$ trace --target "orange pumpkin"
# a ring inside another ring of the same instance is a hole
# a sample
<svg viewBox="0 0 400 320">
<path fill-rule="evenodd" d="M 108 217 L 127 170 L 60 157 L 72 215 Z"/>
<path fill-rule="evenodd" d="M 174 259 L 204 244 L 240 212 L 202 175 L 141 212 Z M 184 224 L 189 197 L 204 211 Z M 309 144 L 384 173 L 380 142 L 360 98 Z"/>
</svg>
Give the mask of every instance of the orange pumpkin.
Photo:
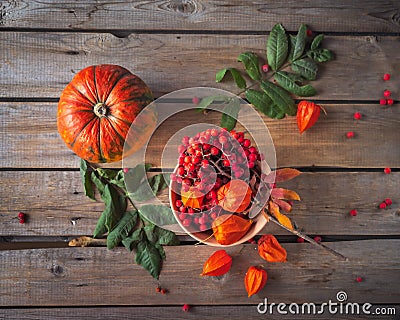
<svg viewBox="0 0 400 320">
<path fill-rule="evenodd" d="M 57 122 L 58 130 L 66 145 L 80 157 L 92 163 L 112 162 L 121 160 L 124 149 L 125 140 L 132 123 L 143 108 L 153 101 L 152 91 L 141 79 L 124 68 L 116 65 L 98 65 L 88 67 L 78 72 L 62 92 L 58 105 Z M 135 151 L 143 145 L 135 142 L 127 151 Z M 137 139 L 144 143 L 143 137 Z M 140 136 L 140 130 L 135 132 Z"/>
</svg>

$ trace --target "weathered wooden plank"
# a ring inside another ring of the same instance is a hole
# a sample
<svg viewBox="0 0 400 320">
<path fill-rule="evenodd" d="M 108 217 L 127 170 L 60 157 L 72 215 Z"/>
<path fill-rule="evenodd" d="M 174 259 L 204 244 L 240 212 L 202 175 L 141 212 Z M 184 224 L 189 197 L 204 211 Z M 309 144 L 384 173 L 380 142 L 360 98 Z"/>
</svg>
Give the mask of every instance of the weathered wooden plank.
<svg viewBox="0 0 400 320">
<path fill-rule="evenodd" d="M 215 73 L 222 68 L 230 66 L 242 67 L 236 61 L 239 54 L 245 51 L 253 51 L 261 56 L 265 54 L 266 36 L 199 34 L 194 36 L 189 34 L 132 34 L 121 39 L 109 33 L 77 33 L 1 32 L 0 37 L 1 43 L 11 45 L 3 45 L 0 65 L 2 76 L 0 80 L 0 96 L 5 97 L 59 97 L 62 90 L 78 70 L 93 64 L 110 63 L 122 65 L 138 75 L 147 83 L 157 95 L 188 87 L 207 86 L 215 86 Z M 400 43 L 396 37 L 354 36 L 342 37 L 328 36 L 325 45 L 334 51 L 336 59 L 325 66 L 321 66 L 321 72 L 315 86 L 321 99 L 363 99 L 379 101 L 385 87 L 392 89 L 395 99 L 400 98 L 396 85 L 400 77 L 400 58 L 398 54 Z M 217 86 L 235 92 L 240 91 L 229 82 Z M 389 83 L 383 83 L 382 77 L 385 72 L 392 73 L 393 77 Z"/>
<path fill-rule="evenodd" d="M 322 1 L 309 1 L 305 4 L 294 1 L 281 1 L 245 2 L 240 0 L 230 1 L 200 1 L 196 0 L 158 1 L 115 1 L 100 2 L 91 0 L 80 3 L 72 3 L 65 0 L 52 2 L 30 1 L 5 1 L 2 6 L 1 13 L 0 27 L 25 28 L 103 29 L 191 30 L 232 31 L 240 30 L 249 31 L 261 31 L 270 30 L 273 24 L 277 22 L 283 22 L 290 30 L 296 30 L 300 22 L 308 22 L 315 30 L 350 32 L 370 31 L 375 32 L 399 31 L 399 7 L 396 1 L 365 1 L 349 2 L 344 0 L 332 2 L 328 0 Z"/>
<path fill-rule="evenodd" d="M 287 166 L 374 167 L 400 167 L 400 109 L 396 106 L 385 108 L 374 105 L 347 105 L 325 104 L 328 116 L 322 114 L 316 125 L 308 131 L 300 135 L 294 117 L 281 120 L 273 120 L 262 117 L 270 132 L 275 146 L 278 166 L 282 167 Z M 62 141 L 57 131 L 56 120 L 56 103 L 0 103 L 0 133 L 2 137 L 0 141 L 0 168 L 79 168 L 79 159 Z M 161 125 L 154 134 L 146 152 L 146 161 L 160 167 L 163 150 L 170 137 L 181 129 L 192 124 L 204 122 L 219 125 L 221 117 L 219 113 L 214 112 L 203 115 L 193 110 L 189 110 L 171 117 Z M 246 124 L 255 132 L 265 132 L 265 127 L 261 126 L 252 119 L 247 119 Z M 352 120 L 354 111 L 362 113 L 363 119 L 359 121 Z M 172 159 L 163 163 L 164 166 L 172 168 L 177 164 Z M 355 131 L 355 139 L 346 139 L 346 131 Z M 106 165 L 114 167 L 121 167 L 121 163 Z M 246 109 L 250 106 L 243 106 L 243 115 Z"/>
<path fill-rule="evenodd" d="M 295 204 L 291 216 L 308 234 L 329 235 L 399 235 L 400 228 L 400 202 L 398 190 L 400 189 L 400 173 L 395 172 L 388 176 L 382 173 L 306 173 L 282 186 L 298 191 L 303 201 Z M 1 171 L 0 175 L 2 183 L 2 191 L 0 195 L 0 236 L 54 236 L 87 235 L 92 234 L 99 216 L 103 208 L 103 204 L 86 198 L 83 193 L 82 183 L 78 172 L 13 172 Z M 263 232 L 284 235 L 288 233 L 272 224 L 268 224 Z M 391 198 L 394 202 L 391 207 L 384 210 L 378 209 L 378 204 L 386 198 Z M 28 216 L 27 223 L 20 225 L 17 216 L 19 211 L 25 212 Z M 355 208 L 360 213 L 355 217 L 350 217 L 349 211 Z M 167 204 L 169 199 L 165 195 L 160 198 Z"/>
<path fill-rule="evenodd" d="M 339 260 L 317 248 L 304 244 L 285 244 L 288 254 L 288 263 L 269 263 L 264 265 L 269 275 L 269 279 L 265 288 L 249 300 L 244 288 L 243 278 L 248 266 L 263 263 L 253 245 L 242 245 L 227 249 L 234 259 L 231 271 L 221 279 L 201 278 L 199 274 L 205 261 L 216 249 L 208 246 L 183 246 L 166 248 L 167 257 L 158 283 L 140 267 L 133 264 L 133 255 L 126 252 L 124 248 L 109 251 L 103 248 L 88 248 L 46 249 L 15 251 L 1 251 L 2 271 L 0 275 L 0 305 L 5 306 L 49 306 L 114 305 L 182 305 L 186 303 L 196 305 L 257 304 L 268 298 L 268 302 L 299 303 L 309 302 L 318 303 L 331 301 L 336 302 L 336 292 L 346 291 L 349 302 L 366 303 L 400 303 L 400 293 L 398 282 L 400 271 L 400 258 L 397 253 L 400 240 L 371 240 L 367 241 L 341 242 L 331 244 L 332 247 L 350 257 L 350 261 Z M 155 287 L 159 284 L 169 290 L 167 295 L 156 294 Z M 359 275 L 365 280 L 358 284 L 355 279 Z"/>
<path fill-rule="evenodd" d="M 201 306 L 191 306 L 189 313 L 184 313 L 181 306 L 160 306 L 128 307 L 124 306 L 114 307 L 110 307 L 48 308 L 28 308 L 2 309 L 2 315 L 0 315 L 0 319 L 15 320 L 23 320 L 27 319 L 32 320 L 79 320 L 84 319 L 89 320 L 102 319 L 117 320 L 140 319 L 153 320 L 162 318 L 166 320 L 187 319 L 202 319 L 223 320 L 227 319 L 240 320 L 244 318 L 251 320 L 259 319 L 265 317 L 274 320 L 296 319 L 303 320 L 315 319 L 320 320 L 344 320 L 353 319 L 364 320 L 377 319 L 376 310 L 375 308 L 379 308 L 379 312 L 387 312 L 387 315 L 379 315 L 379 319 L 386 320 L 392 319 L 395 320 L 400 311 L 399 305 L 383 305 L 375 306 L 370 310 L 371 314 L 361 314 L 353 316 L 349 314 L 329 314 L 328 310 L 323 314 L 312 315 L 307 313 L 294 315 L 289 313 L 285 315 L 281 314 L 275 309 L 273 314 L 263 315 L 257 311 L 257 306 L 238 305 L 222 306 L 211 306 L 203 305 Z"/>
</svg>

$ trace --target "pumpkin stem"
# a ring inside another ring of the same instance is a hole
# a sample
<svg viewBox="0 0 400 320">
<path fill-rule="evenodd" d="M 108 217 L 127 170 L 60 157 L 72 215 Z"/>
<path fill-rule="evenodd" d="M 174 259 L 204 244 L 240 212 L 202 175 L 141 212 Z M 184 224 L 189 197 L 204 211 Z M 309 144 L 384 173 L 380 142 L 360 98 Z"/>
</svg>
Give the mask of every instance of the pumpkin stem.
<svg viewBox="0 0 400 320">
<path fill-rule="evenodd" d="M 108 108 L 103 102 L 99 102 L 94 106 L 93 110 L 96 116 L 100 118 L 106 116 Z"/>
</svg>

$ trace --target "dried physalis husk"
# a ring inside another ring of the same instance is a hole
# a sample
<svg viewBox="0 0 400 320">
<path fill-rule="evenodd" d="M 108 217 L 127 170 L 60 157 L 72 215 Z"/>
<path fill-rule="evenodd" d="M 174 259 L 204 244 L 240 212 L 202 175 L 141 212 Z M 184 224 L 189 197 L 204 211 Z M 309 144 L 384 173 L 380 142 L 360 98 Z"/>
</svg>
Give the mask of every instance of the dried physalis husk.
<svg viewBox="0 0 400 320">
<path fill-rule="evenodd" d="M 212 224 L 213 234 L 216 240 L 220 244 L 225 245 L 229 245 L 234 243 L 240 240 L 248 231 L 252 224 L 252 220 L 248 220 L 236 215 L 225 214 L 216 218 Z"/>
<path fill-rule="evenodd" d="M 259 292 L 265 285 L 268 277 L 267 276 L 267 272 L 263 269 L 259 267 L 254 266 L 250 266 L 248 270 L 245 277 L 244 281 L 245 283 L 245 287 L 249 297 Z"/>
<path fill-rule="evenodd" d="M 258 244 L 258 250 L 260 257 L 269 262 L 286 262 L 287 257 L 287 253 L 285 249 L 281 246 L 276 238 L 272 235 L 264 235 L 259 239 Z"/>
<path fill-rule="evenodd" d="M 245 181 L 237 179 L 233 179 L 226 184 L 219 188 L 217 195 L 218 197 L 218 204 L 226 211 L 239 213 L 244 211 L 249 205 L 251 201 L 252 191 L 249 185 Z"/>
<path fill-rule="evenodd" d="M 203 267 L 203 270 L 201 274 L 203 276 L 219 276 L 223 275 L 229 271 L 231 267 L 232 263 L 232 259 L 231 256 L 229 256 L 225 250 L 218 250 L 211 255 L 205 263 Z"/>
</svg>

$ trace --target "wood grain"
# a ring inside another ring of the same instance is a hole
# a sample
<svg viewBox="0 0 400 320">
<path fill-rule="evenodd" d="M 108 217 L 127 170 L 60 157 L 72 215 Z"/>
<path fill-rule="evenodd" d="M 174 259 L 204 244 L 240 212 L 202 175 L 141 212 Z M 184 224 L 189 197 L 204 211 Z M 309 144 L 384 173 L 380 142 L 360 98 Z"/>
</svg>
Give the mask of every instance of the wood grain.
<svg viewBox="0 0 400 320">
<path fill-rule="evenodd" d="M 307 233 L 327 236 L 332 235 L 400 235 L 400 202 L 398 191 L 400 187 L 400 173 L 394 173 L 387 175 L 380 173 L 354 173 L 306 173 L 282 186 L 295 190 L 300 194 L 302 201 L 295 204 L 293 211 L 289 215 Z M 78 172 L 48 171 L 33 172 L 3 171 L 0 175 L 2 183 L 2 191 L 0 195 L 0 236 L 66 236 L 91 235 L 104 205 L 100 202 L 95 202 L 85 197 L 83 193 L 82 183 Z M 263 232 L 284 235 L 289 234 L 271 223 L 267 225 Z M 378 209 L 379 203 L 389 196 L 394 202 L 391 207 L 384 210 Z M 27 223 L 20 225 L 17 216 L 19 211 L 25 212 L 28 216 Z M 349 211 L 353 209 L 357 209 L 359 213 L 356 217 L 350 217 Z M 168 204 L 168 197 L 164 194 L 160 199 Z"/>
<path fill-rule="evenodd" d="M 0 80 L 0 93 L 1 97 L 59 97 L 63 88 L 70 82 L 76 72 L 85 67 L 96 64 L 109 63 L 122 65 L 141 77 L 152 89 L 157 96 L 183 88 L 203 86 L 220 87 L 236 93 L 240 91 L 230 81 L 220 84 L 215 84 L 215 73 L 222 68 L 231 66 L 241 68 L 236 56 L 245 51 L 252 51 L 263 57 L 267 37 L 262 35 L 209 35 L 199 34 L 195 36 L 188 34 L 149 34 L 135 33 L 123 38 L 106 33 L 2 32 L 0 36 L 1 43 L 9 43 L 13 45 L 3 46 L 0 61 L 0 69 L 2 73 Z M 315 83 L 319 99 L 350 100 L 359 99 L 380 101 L 383 90 L 387 88 L 392 90 L 394 100 L 400 97 L 396 84 L 400 78 L 400 58 L 397 53 L 400 49 L 399 37 L 353 36 L 328 36 L 323 45 L 335 52 L 335 60 L 325 65 L 321 65 L 318 79 Z M 383 83 L 382 77 L 387 71 L 393 75 L 391 83 Z"/>
<path fill-rule="evenodd" d="M 187 319 L 201 319 L 224 320 L 228 318 L 234 320 L 242 320 L 244 317 L 249 320 L 265 318 L 276 320 L 280 320 L 293 319 L 294 314 L 280 315 L 275 308 L 274 314 L 262 315 L 257 312 L 257 305 L 247 305 L 211 306 L 205 305 L 197 306 L 195 305 L 190 307 L 189 313 L 184 313 L 181 306 L 147 306 L 131 307 L 127 306 L 109 307 L 83 307 L 61 308 L 26 308 L 2 309 L 2 315 L 0 315 L 0 319 L 13 320 L 51 320 L 79 320 L 83 319 L 90 320 L 100 319 L 119 320 L 137 319 L 150 320 L 156 320 L 161 318 L 166 320 Z M 310 314 L 296 315 L 296 319 L 301 320 L 309 320 L 313 319 L 320 320 L 344 320 L 353 319 L 352 315 L 328 314 L 327 310 L 325 314 L 311 315 Z M 400 311 L 399 305 L 380 305 L 376 308 L 392 308 L 387 312 L 392 312 L 392 315 L 380 315 L 378 319 L 385 320 L 395 320 Z M 376 320 L 376 315 L 371 313 L 369 316 L 365 314 L 354 316 L 354 319 L 361 320 Z"/>
<path fill-rule="evenodd" d="M 275 22 L 282 22 L 289 30 L 296 30 L 301 22 L 308 22 L 313 30 L 340 32 L 399 32 L 399 6 L 397 1 L 371 1 L 367 0 L 352 2 L 341 0 L 334 3 L 328 0 L 320 1 L 309 1 L 302 3 L 295 1 L 278 1 L 246 2 L 238 0 L 230 1 L 175 0 L 167 1 L 115 1 L 100 2 L 92 0 L 79 3 L 73 3 L 65 0 L 48 2 L 36 1 L 7 1 L 2 2 L 0 28 L 50 28 L 79 30 L 83 29 L 96 30 L 109 29 L 119 31 L 123 29 L 156 30 L 246 31 L 263 31 L 270 30 Z"/>
<path fill-rule="evenodd" d="M 264 122 L 269 130 L 275 146 L 278 167 L 293 166 L 299 167 L 314 166 L 343 167 L 368 167 L 373 168 L 400 167 L 400 109 L 396 107 L 381 108 L 375 105 L 349 105 L 323 104 L 328 115 L 322 115 L 316 125 L 300 136 L 294 116 L 280 121 L 263 117 Z M 57 131 L 56 120 L 57 103 L 35 103 L 0 103 L 0 131 L 2 138 L 0 142 L 0 168 L 79 168 L 79 159 L 62 141 Z M 176 164 L 175 159 L 171 158 L 167 161 L 162 152 L 170 137 L 182 128 L 197 123 L 220 124 L 220 113 L 214 112 L 203 115 L 192 109 L 175 115 L 162 124 L 155 132 L 146 150 L 146 161 L 160 167 L 163 158 L 163 166 L 173 168 Z M 246 117 L 246 123 L 252 132 L 266 132 L 264 126 L 258 125 L 252 117 Z M 362 113 L 363 118 L 359 121 L 352 120 L 354 111 Z M 347 131 L 355 131 L 355 139 L 346 139 Z M 116 167 L 122 167 L 121 162 L 106 165 Z M 245 117 L 248 106 L 243 106 L 243 114 Z"/>
<path fill-rule="evenodd" d="M 233 266 L 229 273 L 221 279 L 203 278 L 199 276 L 203 263 L 216 249 L 208 246 L 191 246 L 165 247 L 167 257 L 159 281 L 161 286 L 168 289 L 168 294 L 160 295 L 155 292 L 157 282 L 140 267 L 133 264 L 133 255 L 129 254 L 123 248 L 109 251 L 103 248 L 70 248 L 11 251 L 1 251 L 2 271 L 0 275 L 0 305 L 5 306 L 49 306 L 114 305 L 182 305 L 186 303 L 196 305 L 226 305 L 233 304 L 238 305 L 257 304 L 267 297 L 270 302 L 298 303 L 307 302 L 321 303 L 329 300 L 336 301 L 337 291 L 345 291 L 348 296 L 348 301 L 362 303 L 400 303 L 400 293 L 397 281 L 400 270 L 400 258 L 397 253 L 400 240 L 367 240 L 369 241 L 341 242 L 330 245 L 352 259 L 348 262 L 340 261 L 316 248 L 306 244 L 285 244 L 288 254 L 288 263 L 270 263 L 265 266 L 269 275 L 269 279 L 265 288 L 252 298 L 248 300 L 243 283 L 243 277 L 248 267 L 262 262 L 253 245 L 243 245 L 226 249 L 234 258 Z M 358 283 L 354 280 L 361 275 L 365 281 Z M 107 293 L 100 297 L 100 292 Z"/>
</svg>

